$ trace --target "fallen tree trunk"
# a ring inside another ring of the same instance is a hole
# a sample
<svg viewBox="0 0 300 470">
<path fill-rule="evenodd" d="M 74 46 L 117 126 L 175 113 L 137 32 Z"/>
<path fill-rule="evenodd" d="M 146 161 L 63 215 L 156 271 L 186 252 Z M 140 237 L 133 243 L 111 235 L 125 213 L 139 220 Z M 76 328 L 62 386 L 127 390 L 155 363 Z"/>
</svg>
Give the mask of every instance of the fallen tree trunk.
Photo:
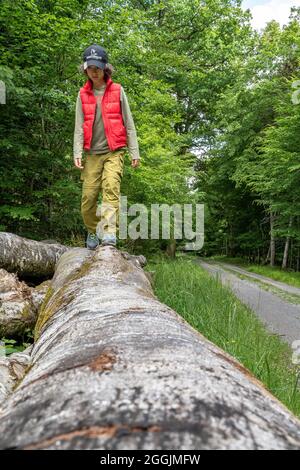
<svg viewBox="0 0 300 470">
<path fill-rule="evenodd" d="M 0 232 L 0 267 L 10 272 L 14 272 L 19 276 L 37 278 L 51 278 L 54 273 L 56 263 L 61 255 L 68 250 L 74 249 L 60 244 L 45 243 L 21 237 L 12 233 L 4 232 Z"/>
<path fill-rule="evenodd" d="M 19 336 L 24 333 L 27 328 L 34 328 L 38 315 L 39 309 L 44 299 L 45 294 L 49 286 L 50 280 L 44 282 L 35 288 L 29 286 L 24 282 L 19 280 L 16 274 L 9 273 L 5 270 L 0 268 L 0 338 L 5 337 L 18 335 Z"/>
<path fill-rule="evenodd" d="M 300 422 L 281 404 L 241 365 L 194 330 L 174 311 L 158 301 L 143 270 L 114 247 L 105 246 L 91 252 L 85 249 L 76 249 L 61 255 L 36 326 L 36 340 L 31 354 L 32 362 L 31 368 L 9 399 L 0 417 L 0 445 L 1 449 L 176 449 L 298 449 L 300 444 Z"/>
</svg>

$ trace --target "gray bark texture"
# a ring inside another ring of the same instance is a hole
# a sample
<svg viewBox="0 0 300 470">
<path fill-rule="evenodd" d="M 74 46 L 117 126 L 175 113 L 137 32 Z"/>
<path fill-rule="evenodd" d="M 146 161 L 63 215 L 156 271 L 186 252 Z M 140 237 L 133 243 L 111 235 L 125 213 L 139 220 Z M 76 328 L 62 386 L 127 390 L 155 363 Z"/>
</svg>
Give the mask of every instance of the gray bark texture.
<svg viewBox="0 0 300 470">
<path fill-rule="evenodd" d="M 24 376 L 27 368 L 30 362 L 30 352 L 33 346 L 31 346 L 23 351 L 12 354 L 8 357 L 4 355 L 1 355 L 1 347 L 0 350 L 0 414 L 5 400 L 9 395 L 13 389 Z"/>
<path fill-rule="evenodd" d="M 5 270 L 0 268 L 0 338 L 5 337 L 22 334 L 27 328 L 34 328 L 38 316 L 38 312 L 49 286 L 50 280 L 44 282 L 35 288 L 29 286 L 24 282 L 19 280 L 16 274 L 10 273 Z"/>
<path fill-rule="evenodd" d="M 55 265 L 59 258 L 65 251 L 74 249 L 60 244 L 45 243 L 21 237 L 12 233 L 4 232 L 0 232 L 0 267 L 10 272 L 14 272 L 17 275 L 48 278 L 53 276 L 55 268 Z"/>
<path fill-rule="evenodd" d="M 35 341 L 31 353 L 31 362 L 24 377 L 7 400 L 0 414 L 0 449 L 65 449 L 141 450 L 261 449 L 298 449 L 300 445 L 300 422 L 281 404 L 239 363 L 199 334 L 173 310 L 160 302 L 153 293 L 150 282 L 142 268 L 142 260 L 129 256 L 110 246 L 100 246 L 93 253 L 81 247 L 64 253 L 58 261 L 55 273 L 41 309 L 35 332 Z"/>
</svg>

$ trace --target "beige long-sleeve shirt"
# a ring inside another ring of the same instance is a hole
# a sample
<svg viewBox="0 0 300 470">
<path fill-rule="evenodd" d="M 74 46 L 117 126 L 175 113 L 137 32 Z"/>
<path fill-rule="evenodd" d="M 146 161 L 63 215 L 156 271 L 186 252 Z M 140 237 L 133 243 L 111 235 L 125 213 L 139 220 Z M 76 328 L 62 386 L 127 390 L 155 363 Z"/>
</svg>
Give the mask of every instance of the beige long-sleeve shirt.
<svg viewBox="0 0 300 470">
<path fill-rule="evenodd" d="M 104 154 L 110 152 L 104 129 L 101 110 L 101 97 L 104 93 L 106 87 L 106 83 L 99 89 L 92 88 L 97 99 L 97 103 L 95 117 L 93 125 L 91 147 L 87 154 Z M 123 150 L 128 148 L 131 159 L 140 159 L 139 150 L 135 126 L 126 94 L 122 86 L 121 87 L 120 99 L 123 121 L 127 134 L 127 147 L 122 147 Z M 75 120 L 73 151 L 74 158 L 82 158 L 83 146 L 83 126 L 84 118 L 81 100 L 79 91 L 77 98 Z"/>
</svg>

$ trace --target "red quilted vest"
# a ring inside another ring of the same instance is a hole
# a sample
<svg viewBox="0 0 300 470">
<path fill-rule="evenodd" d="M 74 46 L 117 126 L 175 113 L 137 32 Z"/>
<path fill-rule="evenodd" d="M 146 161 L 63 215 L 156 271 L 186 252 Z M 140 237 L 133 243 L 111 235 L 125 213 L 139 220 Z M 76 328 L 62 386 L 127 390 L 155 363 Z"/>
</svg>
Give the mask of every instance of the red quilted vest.
<svg viewBox="0 0 300 470">
<path fill-rule="evenodd" d="M 127 145 L 127 136 L 126 129 L 123 122 L 120 99 L 121 85 L 112 81 L 111 78 L 108 78 L 104 94 L 101 98 L 101 109 L 103 122 L 108 145 L 111 151 Z M 84 135 L 84 150 L 90 150 L 92 138 L 92 131 L 95 115 L 97 102 L 93 92 L 93 85 L 90 78 L 80 90 L 80 94 L 84 119 L 83 127 Z"/>
</svg>

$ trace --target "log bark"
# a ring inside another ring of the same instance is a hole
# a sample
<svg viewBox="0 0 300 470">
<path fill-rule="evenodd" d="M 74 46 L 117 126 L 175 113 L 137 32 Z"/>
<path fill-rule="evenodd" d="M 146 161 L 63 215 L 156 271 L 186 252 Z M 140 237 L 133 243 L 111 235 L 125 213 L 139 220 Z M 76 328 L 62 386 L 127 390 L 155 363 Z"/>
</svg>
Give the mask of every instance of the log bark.
<svg viewBox="0 0 300 470">
<path fill-rule="evenodd" d="M 0 232 L 0 267 L 10 272 L 14 272 L 19 276 L 37 278 L 50 278 L 53 276 L 55 269 L 55 265 L 61 255 L 68 250 L 74 249 L 60 244 L 45 243 L 21 237 L 12 233 L 4 232 Z"/>
<path fill-rule="evenodd" d="M 0 415 L 0 448 L 33 449 L 178 449 L 298 449 L 300 445 L 300 422 L 261 385 L 244 367 L 197 332 L 174 311 L 156 298 L 141 266 L 129 259 L 114 247 L 101 246 L 94 252 L 79 248 L 65 253 L 60 258 L 36 326 L 35 341 L 31 355 L 31 366 L 24 378 L 7 401 Z"/>
<path fill-rule="evenodd" d="M 282 264 L 282 269 L 286 269 L 287 267 L 288 261 L 288 257 L 290 241 L 290 236 L 289 234 L 286 238 L 285 244 L 283 257 Z M 289 223 L 289 229 L 293 228 L 292 227 L 293 222 L 293 218 L 294 217 L 290 216 Z"/>
<path fill-rule="evenodd" d="M 29 286 L 24 282 L 19 280 L 16 274 L 10 273 L 5 270 L 0 268 L 0 338 L 5 337 L 19 335 L 23 334 L 27 328 L 34 328 L 38 316 L 38 312 L 49 286 L 50 280 L 44 282 L 35 288 Z"/>
<path fill-rule="evenodd" d="M 27 368 L 30 362 L 30 353 L 33 347 L 31 346 L 24 351 L 12 354 L 10 356 L 0 355 L 0 414 L 5 400 L 7 398 L 19 381 L 21 381 L 25 374 Z"/>
</svg>

